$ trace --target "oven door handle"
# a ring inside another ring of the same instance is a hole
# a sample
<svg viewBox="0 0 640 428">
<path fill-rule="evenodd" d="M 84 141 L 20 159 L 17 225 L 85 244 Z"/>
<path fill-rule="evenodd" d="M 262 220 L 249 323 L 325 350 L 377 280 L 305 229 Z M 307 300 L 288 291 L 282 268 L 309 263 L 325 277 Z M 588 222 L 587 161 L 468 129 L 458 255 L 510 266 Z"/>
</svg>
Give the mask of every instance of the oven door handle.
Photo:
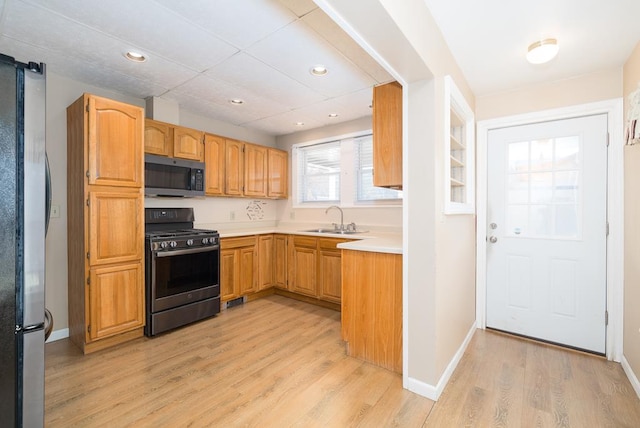
<svg viewBox="0 0 640 428">
<path fill-rule="evenodd" d="M 162 257 L 168 257 L 178 255 L 193 254 L 197 253 L 210 252 L 218 250 L 220 246 L 210 246 L 208 247 L 204 247 L 189 249 L 175 250 L 171 251 L 159 252 L 154 252 L 155 257 L 161 258 Z"/>
</svg>

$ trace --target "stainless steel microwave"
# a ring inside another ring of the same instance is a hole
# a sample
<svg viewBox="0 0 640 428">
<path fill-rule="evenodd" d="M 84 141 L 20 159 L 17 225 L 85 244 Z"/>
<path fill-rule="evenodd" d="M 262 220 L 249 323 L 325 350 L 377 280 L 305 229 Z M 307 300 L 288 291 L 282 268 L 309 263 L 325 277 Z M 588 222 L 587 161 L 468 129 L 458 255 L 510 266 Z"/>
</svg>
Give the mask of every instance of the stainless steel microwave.
<svg viewBox="0 0 640 428">
<path fill-rule="evenodd" d="M 160 156 L 145 154 L 145 195 L 150 196 L 172 196 L 185 197 L 204 196 L 204 178 L 205 164 L 202 162 L 171 158 Z"/>
</svg>

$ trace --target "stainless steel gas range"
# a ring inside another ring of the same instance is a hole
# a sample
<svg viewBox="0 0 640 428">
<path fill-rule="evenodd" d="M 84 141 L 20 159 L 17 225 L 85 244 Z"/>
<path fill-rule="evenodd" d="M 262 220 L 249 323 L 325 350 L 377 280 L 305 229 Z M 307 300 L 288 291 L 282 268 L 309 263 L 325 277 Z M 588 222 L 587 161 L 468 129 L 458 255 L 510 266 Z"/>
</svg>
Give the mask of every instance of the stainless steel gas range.
<svg viewBox="0 0 640 428">
<path fill-rule="evenodd" d="M 216 230 L 193 229 L 194 215 L 192 208 L 145 208 L 146 318 L 145 335 L 152 336 L 200 320 L 213 316 L 220 312 L 220 254 L 219 235 Z"/>
</svg>

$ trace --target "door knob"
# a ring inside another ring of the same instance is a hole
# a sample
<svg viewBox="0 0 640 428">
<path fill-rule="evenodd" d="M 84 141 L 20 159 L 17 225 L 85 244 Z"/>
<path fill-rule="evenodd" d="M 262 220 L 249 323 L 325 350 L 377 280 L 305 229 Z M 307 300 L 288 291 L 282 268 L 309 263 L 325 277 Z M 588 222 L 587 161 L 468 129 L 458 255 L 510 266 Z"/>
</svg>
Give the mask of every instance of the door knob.
<svg viewBox="0 0 640 428">
<path fill-rule="evenodd" d="M 489 236 L 489 241 L 492 243 L 496 243 L 498 239 L 497 238 L 496 236 L 491 236 L 490 238 Z"/>
</svg>

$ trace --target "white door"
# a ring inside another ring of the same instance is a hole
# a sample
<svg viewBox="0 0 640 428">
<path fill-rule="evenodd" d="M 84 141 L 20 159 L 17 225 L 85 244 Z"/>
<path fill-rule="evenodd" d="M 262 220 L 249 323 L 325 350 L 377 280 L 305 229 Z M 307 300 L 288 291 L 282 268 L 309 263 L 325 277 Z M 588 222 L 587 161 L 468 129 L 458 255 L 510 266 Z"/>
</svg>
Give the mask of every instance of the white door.
<svg viewBox="0 0 640 428">
<path fill-rule="evenodd" d="M 607 116 L 603 114 L 492 130 L 488 133 L 487 290 L 487 327 L 605 354 L 606 266 L 606 239 L 607 229 L 606 206 L 607 172 Z"/>
</svg>

